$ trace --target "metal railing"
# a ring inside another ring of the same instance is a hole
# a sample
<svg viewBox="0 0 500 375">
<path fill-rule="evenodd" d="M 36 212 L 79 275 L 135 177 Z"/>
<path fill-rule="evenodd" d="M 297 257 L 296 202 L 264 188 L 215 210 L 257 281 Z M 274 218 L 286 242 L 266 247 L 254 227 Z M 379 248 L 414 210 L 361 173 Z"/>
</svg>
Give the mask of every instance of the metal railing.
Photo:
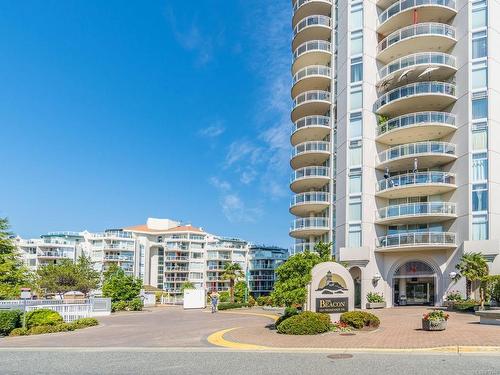
<svg viewBox="0 0 500 375">
<path fill-rule="evenodd" d="M 304 252 L 305 250 L 314 251 L 315 245 L 317 244 L 313 243 L 300 243 L 298 244 L 294 244 L 294 249 L 293 247 L 294 253 Z"/>
<path fill-rule="evenodd" d="M 292 182 L 305 178 L 310 177 L 329 177 L 330 175 L 330 169 L 329 167 L 319 166 L 313 166 L 311 167 L 307 167 L 301 168 L 293 172 L 292 176 L 291 181 Z"/>
<path fill-rule="evenodd" d="M 189 257 L 187 256 L 165 256 L 165 261 L 189 261 Z"/>
<path fill-rule="evenodd" d="M 290 206 L 307 203 L 329 203 L 329 199 L 330 193 L 324 192 L 304 192 L 306 193 L 302 193 L 294 195 L 291 199 Z"/>
<path fill-rule="evenodd" d="M 425 154 L 455 155 L 456 145 L 448 142 L 430 141 L 426 142 L 421 142 L 399 145 L 388 149 L 378 154 L 379 162 L 382 163 L 397 159 Z"/>
<path fill-rule="evenodd" d="M 454 84 L 435 81 L 430 82 L 418 82 L 399 87 L 392 90 L 379 97 L 375 104 L 375 109 L 378 110 L 382 107 L 392 102 L 413 96 L 424 95 L 433 95 L 438 94 L 456 97 L 456 87 Z"/>
<path fill-rule="evenodd" d="M 448 202 L 423 202 L 419 203 L 409 203 L 397 205 L 393 205 L 382 208 L 377 211 L 379 219 L 398 218 L 398 217 L 415 216 L 449 215 L 456 215 L 456 204 Z"/>
<path fill-rule="evenodd" d="M 409 233 L 403 233 L 379 237 L 377 247 L 381 248 L 400 247 L 427 246 L 431 245 L 436 246 L 442 245 L 445 246 L 456 246 L 456 238 L 455 233 L 449 232 L 411 232 Z"/>
<path fill-rule="evenodd" d="M 419 112 L 403 115 L 386 121 L 382 123 L 378 126 L 378 134 L 379 136 L 389 131 L 406 127 L 417 125 L 421 125 L 423 126 L 431 124 L 437 124 L 450 125 L 455 126 L 456 116 L 452 114 L 445 112 L 434 112 Z"/>
<path fill-rule="evenodd" d="M 329 153 L 330 151 L 330 142 L 326 141 L 307 141 L 309 142 L 304 142 L 299 144 L 293 148 L 291 157 L 293 158 L 294 157 L 301 154 L 311 152 L 324 152 Z"/>
<path fill-rule="evenodd" d="M 413 66 L 422 65 L 426 66 L 433 65 L 445 65 L 456 69 L 456 57 L 445 53 L 437 52 L 422 52 L 405 56 L 393 61 L 389 63 L 379 70 L 379 78 L 382 79 L 388 75 L 397 71 L 408 68 Z"/>
<path fill-rule="evenodd" d="M 314 217 L 312 218 L 300 218 L 293 221 L 290 228 L 290 231 L 302 230 L 307 229 L 329 229 L 329 219 L 321 217 Z"/>
<path fill-rule="evenodd" d="M 296 96 L 293 102 L 292 107 L 295 108 L 300 105 L 309 102 L 322 101 L 331 102 L 331 93 L 327 91 L 319 90 L 310 90 L 312 91 L 307 91 Z"/>
<path fill-rule="evenodd" d="M 456 29 L 452 26 L 446 24 L 438 23 L 431 23 L 420 23 L 402 28 L 392 33 L 380 42 L 377 47 L 377 52 L 379 53 L 383 51 L 389 47 L 401 41 L 418 36 L 429 35 L 436 35 L 443 36 L 455 39 Z"/>
<path fill-rule="evenodd" d="M 331 117 L 318 115 L 319 116 L 307 116 L 302 118 L 295 122 L 293 127 L 292 130 L 292 134 L 296 132 L 298 130 L 305 127 L 312 127 L 319 126 L 321 127 L 330 128 L 330 118 Z"/>
<path fill-rule="evenodd" d="M 294 12 L 303 5 L 307 3 L 318 1 L 318 0 L 298 0 L 294 2 L 293 9 Z M 332 0 L 319 0 L 319 1 L 319 2 L 330 3 L 331 5 L 332 1 Z"/>
<path fill-rule="evenodd" d="M 294 36 L 296 35 L 305 28 L 312 26 L 323 26 L 331 28 L 332 26 L 332 21 L 330 17 L 322 15 L 314 15 L 306 17 L 298 22 L 293 31 L 294 32 Z"/>
<path fill-rule="evenodd" d="M 311 41 L 308 41 L 303 43 L 296 48 L 293 54 L 293 59 L 294 61 L 303 54 L 309 52 L 314 51 L 331 52 L 331 43 L 326 41 L 320 40 L 315 40 Z"/>
<path fill-rule="evenodd" d="M 313 66 L 308 66 L 299 70 L 294 76 L 293 79 L 293 84 L 295 84 L 302 79 L 309 76 L 321 76 L 329 78 L 331 77 L 331 68 L 326 66 L 320 65 L 311 65 Z"/>
<path fill-rule="evenodd" d="M 417 7 L 425 5 L 436 5 L 450 8 L 451 9 L 456 10 L 455 0 L 400 0 L 386 9 L 386 10 L 379 15 L 379 25 L 383 24 L 386 21 L 392 17 L 411 8 Z"/>
<path fill-rule="evenodd" d="M 385 179 L 378 181 L 377 186 L 379 192 L 393 188 L 404 187 L 422 184 L 455 184 L 455 174 L 447 172 L 435 171 L 429 172 L 422 172 L 410 173 L 398 175 Z"/>
</svg>

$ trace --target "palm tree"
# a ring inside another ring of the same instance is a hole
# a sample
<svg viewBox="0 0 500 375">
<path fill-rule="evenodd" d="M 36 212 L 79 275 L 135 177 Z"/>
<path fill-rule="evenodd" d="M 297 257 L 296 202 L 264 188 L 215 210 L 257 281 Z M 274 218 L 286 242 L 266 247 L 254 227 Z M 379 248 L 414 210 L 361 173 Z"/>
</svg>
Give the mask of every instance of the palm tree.
<svg viewBox="0 0 500 375">
<path fill-rule="evenodd" d="M 489 269 L 485 257 L 480 253 L 466 253 L 460 258 L 460 263 L 455 266 L 459 272 L 456 279 L 458 279 L 461 277 L 465 277 L 467 285 L 466 291 L 467 295 L 468 299 L 470 295 L 470 286 L 472 282 L 480 282 L 479 288 L 480 294 L 481 308 L 484 309 L 485 289 L 485 285 L 486 279 L 489 273 Z"/>
<path fill-rule="evenodd" d="M 182 293 L 187 289 L 195 289 L 195 285 L 191 282 L 190 281 L 186 281 L 181 285 L 180 289 Z"/>
<path fill-rule="evenodd" d="M 238 279 L 243 277 L 244 275 L 241 265 L 238 263 L 231 263 L 229 262 L 224 265 L 224 270 L 222 274 L 222 279 L 227 280 L 229 280 L 230 286 L 230 299 L 231 303 L 234 303 L 234 289 L 235 283 Z"/>
</svg>

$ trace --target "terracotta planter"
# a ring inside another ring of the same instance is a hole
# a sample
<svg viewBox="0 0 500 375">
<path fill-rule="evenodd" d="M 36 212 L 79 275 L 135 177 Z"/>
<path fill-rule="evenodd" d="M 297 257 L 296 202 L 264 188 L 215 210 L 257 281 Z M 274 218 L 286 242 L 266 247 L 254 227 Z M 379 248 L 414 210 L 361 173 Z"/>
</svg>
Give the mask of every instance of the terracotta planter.
<svg viewBox="0 0 500 375">
<path fill-rule="evenodd" d="M 366 309 L 374 309 L 385 308 L 386 306 L 386 302 L 369 302 L 367 303 L 366 304 Z"/>
<path fill-rule="evenodd" d="M 426 331 L 441 331 L 445 330 L 447 325 L 447 321 L 443 319 L 444 320 L 438 321 L 432 321 L 432 325 L 430 320 L 428 320 L 422 319 L 422 329 Z"/>
</svg>

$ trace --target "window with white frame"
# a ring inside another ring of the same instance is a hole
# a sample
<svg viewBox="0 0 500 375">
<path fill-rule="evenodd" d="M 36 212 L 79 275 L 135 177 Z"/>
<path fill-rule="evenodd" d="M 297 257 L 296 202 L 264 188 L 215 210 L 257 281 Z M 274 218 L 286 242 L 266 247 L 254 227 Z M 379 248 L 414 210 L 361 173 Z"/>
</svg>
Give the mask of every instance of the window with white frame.
<svg viewBox="0 0 500 375">
<path fill-rule="evenodd" d="M 357 194 L 362 192 L 362 173 L 360 168 L 355 168 L 357 169 L 352 169 L 349 174 L 349 193 L 352 194 Z"/>
<path fill-rule="evenodd" d="M 475 59 L 485 57 L 487 56 L 487 32 L 485 31 L 480 31 L 478 32 L 474 32 L 472 35 L 472 58 Z"/>
<path fill-rule="evenodd" d="M 356 197 L 351 197 L 349 200 L 349 221 L 361 221 L 362 211 L 362 206 L 361 197 L 359 196 L 354 196 Z"/>
<path fill-rule="evenodd" d="M 474 153 L 472 156 L 472 175 L 473 181 L 483 181 L 487 180 L 488 176 L 488 160 L 486 151 L 481 153 Z"/>
<path fill-rule="evenodd" d="M 358 138 L 362 136 L 362 116 L 361 112 L 357 112 L 355 113 L 351 113 L 350 116 L 349 130 L 348 135 L 349 139 L 351 139 Z"/>
<path fill-rule="evenodd" d="M 477 92 L 479 93 L 474 93 L 472 99 L 472 120 L 487 119 L 488 117 L 488 100 L 486 92 Z"/>
<path fill-rule="evenodd" d="M 472 123 L 472 151 L 482 151 L 487 150 L 488 146 L 488 130 L 486 122 Z"/>
<path fill-rule="evenodd" d="M 359 3 L 352 4 L 351 7 L 350 29 L 350 31 L 353 31 L 358 30 L 363 28 L 363 6 L 362 2 L 357 2 Z"/>
<path fill-rule="evenodd" d="M 352 56 L 358 55 L 362 54 L 363 50 L 363 35 L 362 31 L 351 32 L 351 47 L 350 51 Z"/>
<path fill-rule="evenodd" d="M 484 89 L 488 87 L 487 76 L 488 72 L 487 68 L 487 64 L 486 60 L 482 60 L 484 61 L 479 61 L 472 64 L 472 70 L 471 85 L 473 90 L 480 89 Z"/>
<path fill-rule="evenodd" d="M 361 140 L 356 140 L 358 141 L 350 141 L 349 144 L 349 166 L 360 166 L 362 163 L 362 144 Z"/>
<path fill-rule="evenodd" d="M 472 191 L 472 209 L 474 212 L 481 211 L 488 211 L 488 191 L 486 182 L 481 184 L 473 184 Z"/>
<path fill-rule="evenodd" d="M 363 80 L 363 70 L 362 57 L 359 57 L 351 59 L 351 80 L 350 78 L 351 83 L 359 82 Z"/>
<path fill-rule="evenodd" d="M 475 240 L 487 240 L 488 238 L 488 217 L 485 213 L 484 215 L 475 215 L 473 216 L 472 225 L 472 239 Z"/>
<path fill-rule="evenodd" d="M 473 2 L 472 7 L 472 19 L 471 23 L 472 29 L 476 29 L 484 27 L 488 26 L 487 25 L 487 0 L 481 0 Z"/>
<path fill-rule="evenodd" d="M 348 246 L 351 247 L 360 247 L 362 242 L 362 239 L 361 224 L 350 224 L 348 228 Z"/>
<path fill-rule="evenodd" d="M 362 108 L 363 102 L 363 98 L 362 87 L 360 86 L 353 86 L 355 87 L 351 87 L 350 100 L 350 109 L 353 110 L 357 110 L 361 108 Z"/>
</svg>

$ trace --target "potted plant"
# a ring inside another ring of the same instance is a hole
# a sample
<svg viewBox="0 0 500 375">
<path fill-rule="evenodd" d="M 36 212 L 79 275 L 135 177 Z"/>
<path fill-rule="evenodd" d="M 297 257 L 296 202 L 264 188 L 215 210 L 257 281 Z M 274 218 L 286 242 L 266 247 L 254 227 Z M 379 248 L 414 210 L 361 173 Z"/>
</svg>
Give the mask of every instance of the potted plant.
<svg viewBox="0 0 500 375">
<path fill-rule="evenodd" d="M 447 322 L 449 315 L 444 313 L 442 310 L 436 310 L 429 313 L 423 315 L 422 322 L 422 329 L 426 331 L 441 331 L 446 329 Z"/>
<path fill-rule="evenodd" d="M 463 301 L 463 299 L 459 291 L 450 291 L 446 296 L 446 298 L 444 302 L 443 301 L 443 306 L 447 307 L 448 309 L 453 310 L 455 306 L 456 303 L 459 302 Z"/>
<path fill-rule="evenodd" d="M 366 308 L 369 309 L 385 308 L 386 307 L 386 303 L 384 299 L 383 294 L 375 292 L 370 292 L 368 293 L 367 294 L 367 301 Z"/>
</svg>

